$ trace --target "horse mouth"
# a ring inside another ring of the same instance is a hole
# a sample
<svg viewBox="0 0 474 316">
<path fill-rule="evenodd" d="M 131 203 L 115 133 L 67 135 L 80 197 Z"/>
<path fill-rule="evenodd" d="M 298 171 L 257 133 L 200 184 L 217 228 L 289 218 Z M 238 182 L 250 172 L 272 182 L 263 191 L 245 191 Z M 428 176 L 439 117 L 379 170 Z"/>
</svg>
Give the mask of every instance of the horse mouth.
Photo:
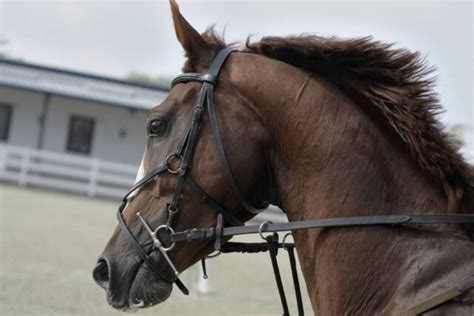
<svg viewBox="0 0 474 316">
<path fill-rule="evenodd" d="M 106 290 L 106 298 L 109 305 L 115 309 L 127 312 L 135 312 L 140 309 L 148 308 L 163 302 L 168 299 L 172 292 L 173 285 L 162 279 L 145 264 L 143 262 L 128 270 L 128 276 L 119 272 L 114 276 L 112 272 L 111 278 L 115 278 L 115 280 L 111 279 L 109 286 Z"/>
<path fill-rule="evenodd" d="M 129 306 L 133 309 L 141 309 L 150 307 L 166 301 L 170 296 L 172 292 L 173 286 L 172 284 L 162 279 L 153 271 L 145 265 L 142 264 L 138 270 L 129 290 L 128 300 Z"/>
</svg>

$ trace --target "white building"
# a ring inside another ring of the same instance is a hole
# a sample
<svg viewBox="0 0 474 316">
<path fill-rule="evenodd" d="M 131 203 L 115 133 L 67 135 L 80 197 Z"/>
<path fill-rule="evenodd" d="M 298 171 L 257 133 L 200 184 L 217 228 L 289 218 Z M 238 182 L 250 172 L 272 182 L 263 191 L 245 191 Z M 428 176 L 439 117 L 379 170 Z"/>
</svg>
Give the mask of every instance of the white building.
<svg viewBox="0 0 474 316">
<path fill-rule="evenodd" d="M 148 110 L 163 101 L 168 92 L 167 88 L 140 84 L 132 82 L 77 72 L 41 66 L 23 62 L 0 59 L 0 181 L 27 186 L 44 187 L 93 196 L 99 196 L 116 198 L 122 196 L 133 183 L 144 148 L 146 134 L 144 125 Z"/>
<path fill-rule="evenodd" d="M 0 59 L 0 142 L 61 153 L 68 153 L 122 163 L 137 164 L 144 149 L 145 133 L 144 124 L 148 109 L 162 102 L 168 92 L 167 87 L 151 86 L 120 80 L 77 72 L 40 66 L 27 63 Z"/>
</svg>

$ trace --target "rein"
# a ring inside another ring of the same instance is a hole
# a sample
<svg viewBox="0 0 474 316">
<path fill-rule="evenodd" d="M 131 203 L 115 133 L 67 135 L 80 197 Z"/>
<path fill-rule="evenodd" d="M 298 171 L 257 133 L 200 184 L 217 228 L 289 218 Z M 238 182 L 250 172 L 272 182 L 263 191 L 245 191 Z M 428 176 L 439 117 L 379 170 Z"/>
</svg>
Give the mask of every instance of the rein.
<svg viewBox="0 0 474 316">
<path fill-rule="evenodd" d="M 191 116 L 185 130 L 185 133 L 178 144 L 176 151 L 170 154 L 162 165 L 137 182 L 125 195 L 117 211 L 118 224 L 135 253 L 158 276 L 170 284 L 174 283 L 186 296 L 190 292 L 179 278 L 179 272 L 168 255 L 177 242 L 215 240 L 214 247 L 217 253 L 206 258 L 212 258 L 221 253 L 237 252 L 244 253 L 269 252 L 282 305 L 284 316 L 290 315 L 276 257 L 279 249 L 283 248 L 288 252 L 295 291 L 299 316 L 304 314 L 294 252 L 294 244 L 284 243 L 288 233 L 280 244 L 277 232 L 311 229 L 375 226 L 379 225 L 392 227 L 409 224 L 461 224 L 474 223 L 474 214 L 414 215 L 360 216 L 309 220 L 284 223 L 265 222 L 260 225 L 245 226 L 240 220 L 231 214 L 219 203 L 210 197 L 188 173 L 204 112 L 206 106 L 213 136 L 228 185 L 239 202 L 247 212 L 255 215 L 263 211 L 266 207 L 259 209 L 252 206 L 246 201 L 240 191 L 227 159 L 217 121 L 213 96 L 218 74 L 233 50 L 225 48 L 218 53 L 211 63 L 207 74 L 189 73 L 180 75 L 173 80 L 172 85 L 190 82 L 201 82 L 202 86 L 194 104 Z M 144 226 L 146 231 L 152 240 L 154 248 L 148 253 L 138 241 L 128 226 L 122 214 L 134 192 L 166 172 L 177 177 L 177 185 L 171 202 L 168 206 L 168 215 L 166 223 L 153 230 L 139 212 L 137 216 Z M 174 232 L 182 210 L 180 206 L 182 190 L 186 183 L 209 207 L 217 213 L 217 226 L 208 228 L 194 228 L 179 232 Z M 221 238 L 259 233 L 265 243 L 224 243 Z M 159 231 L 168 232 L 171 241 L 171 245 L 166 245 L 159 237 Z M 204 276 L 207 279 L 205 259 L 202 260 Z M 158 259 L 152 256 L 155 250 L 159 252 Z M 457 296 L 446 295 L 446 301 Z M 262 233 L 272 233 L 265 238 Z M 422 306 L 432 306 L 432 302 Z M 163 267 L 169 267 L 166 273 Z"/>
<path fill-rule="evenodd" d="M 443 215 L 397 215 L 345 217 L 308 220 L 274 224 L 269 222 L 265 222 L 260 225 L 255 225 L 235 227 L 226 227 L 217 232 L 219 228 L 215 227 L 199 229 L 195 228 L 172 234 L 171 237 L 173 241 L 195 241 L 250 234 L 299 230 L 303 229 L 326 228 L 357 227 L 384 225 L 393 226 L 407 224 L 451 224 L 474 223 L 474 214 L 447 214 Z"/>
</svg>

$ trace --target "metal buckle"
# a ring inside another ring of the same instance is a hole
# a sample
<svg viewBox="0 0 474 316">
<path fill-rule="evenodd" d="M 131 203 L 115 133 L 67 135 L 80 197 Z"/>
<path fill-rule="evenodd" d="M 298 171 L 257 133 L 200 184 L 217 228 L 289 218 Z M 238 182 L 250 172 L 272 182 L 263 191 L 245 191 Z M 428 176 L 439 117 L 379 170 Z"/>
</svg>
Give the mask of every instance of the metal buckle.
<svg viewBox="0 0 474 316">
<path fill-rule="evenodd" d="M 216 257 L 220 255 L 222 253 L 219 249 L 219 251 L 214 251 L 214 252 L 210 254 L 205 257 L 207 259 L 211 259 Z"/>
<path fill-rule="evenodd" d="M 168 166 L 167 171 L 172 174 L 176 174 L 180 171 L 183 158 L 182 156 L 176 153 L 171 153 L 173 154 L 168 155 L 165 161 L 166 165 Z M 175 169 L 173 169 L 172 162 L 175 162 L 173 161 L 178 161 L 180 162 L 178 167 Z"/>
<path fill-rule="evenodd" d="M 189 230 L 188 230 L 186 235 L 187 241 L 191 241 L 190 242 L 194 240 L 193 235 L 194 233 L 198 231 L 198 229 L 197 228 L 193 228 Z"/>
<path fill-rule="evenodd" d="M 265 236 L 263 234 L 263 229 L 269 224 L 274 224 L 270 221 L 266 221 L 260 224 L 262 225 L 259 226 L 259 230 L 258 232 L 260 236 L 263 240 L 266 240 Z"/>
<path fill-rule="evenodd" d="M 173 209 L 171 208 L 171 204 L 168 204 L 168 212 L 171 216 L 179 212 L 179 208 Z"/>
<path fill-rule="evenodd" d="M 288 236 L 292 236 L 293 239 L 293 236 L 291 232 L 286 234 L 285 234 L 282 240 L 282 245 L 284 250 L 288 250 L 287 248 L 286 239 Z"/>
</svg>

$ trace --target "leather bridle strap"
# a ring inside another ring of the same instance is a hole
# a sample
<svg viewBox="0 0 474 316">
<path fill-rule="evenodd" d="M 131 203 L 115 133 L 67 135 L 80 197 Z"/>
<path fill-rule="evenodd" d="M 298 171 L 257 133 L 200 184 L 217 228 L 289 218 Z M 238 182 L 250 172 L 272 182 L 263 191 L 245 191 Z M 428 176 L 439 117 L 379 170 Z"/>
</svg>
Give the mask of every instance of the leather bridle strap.
<svg viewBox="0 0 474 316">
<path fill-rule="evenodd" d="M 249 212 L 254 215 L 259 213 L 266 209 L 266 206 L 262 208 L 255 208 L 248 203 L 242 195 L 229 165 L 222 141 L 222 137 L 218 125 L 215 108 L 214 99 L 214 86 L 217 80 L 219 72 L 222 66 L 233 51 L 232 49 L 224 48 L 217 54 L 209 68 L 208 73 L 204 75 L 196 73 L 189 73 L 183 74 L 174 79 L 172 83 L 172 87 L 180 83 L 184 83 L 192 81 L 196 81 L 204 83 L 198 97 L 197 105 L 203 106 L 204 100 L 201 99 L 206 97 L 207 108 L 209 116 L 212 132 L 216 145 L 221 163 L 223 167 L 225 176 L 230 188 L 242 206 Z M 192 140 L 192 136 L 188 134 L 186 138 L 187 141 Z M 182 188 L 182 184 L 178 184 L 177 190 L 178 189 Z M 171 207 L 177 207 L 175 202 Z M 180 194 L 180 191 L 176 190 L 176 194 Z"/>
<path fill-rule="evenodd" d="M 273 234 L 266 237 L 265 239 L 267 243 L 268 249 L 275 278 L 276 283 L 280 298 L 283 311 L 283 316 L 290 316 L 288 305 L 283 285 L 279 268 L 277 258 L 278 249 L 275 243 L 278 243 L 278 238 L 276 234 Z"/>
<path fill-rule="evenodd" d="M 235 227 L 224 227 L 221 233 L 222 237 L 270 232 L 290 231 L 304 229 L 327 228 L 356 227 L 383 225 L 390 225 L 388 226 L 407 224 L 474 224 L 474 214 L 445 214 L 441 215 L 435 214 L 429 215 L 397 215 L 345 217 L 309 220 L 284 223 L 268 223 L 262 227 L 259 225 L 254 225 Z M 173 241 L 188 241 L 215 239 L 216 235 L 215 228 L 210 226 L 210 228 L 192 229 L 181 232 L 176 232 L 170 236 Z"/>
<path fill-rule="evenodd" d="M 202 82 L 203 83 L 193 110 L 193 116 L 187 126 L 185 135 L 180 142 L 177 149 L 176 154 L 182 158 L 178 181 L 172 201 L 169 207 L 172 217 L 168 222 L 169 226 L 174 226 L 177 222 L 179 218 L 179 202 L 184 184 L 187 180 L 192 188 L 203 197 L 203 201 L 224 216 L 227 223 L 234 225 L 243 225 L 243 223 L 227 213 L 223 208 L 206 194 L 189 175 L 187 171 L 194 147 L 202 117 L 202 111 L 206 103 L 208 111 L 213 135 L 221 162 L 223 166 L 225 176 L 233 193 L 237 198 L 240 204 L 248 211 L 253 214 L 259 213 L 265 209 L 257 209 L 251 206 L 243 197 L 237 185 L 227 160 L 220 133 L 217 121 L 213 96 L 214 96 L 214 89 L 218 76 L 220 70 L 227 59 L 234 50 L 226 48 L 218 53 L 212 62 L 207 74 L 203 75 L 195 73 L 182 74 L 173 80 L 172 85 L 194 81 Z"/>
<path fill-rule="evenodd" d="M 195 193 L 199 195 L 201 200 L 218 213 L 223 215 L 225 222 L 234 226 L 242 226 L 245 224 L 235 217 L 230 214 L 225 210 L 223 206 L 222 206 L 208 195 L 198 184 L 190 175 L 187 175 L 187 183 Z"/>
<path fill-rule="evenodd" d="M 230 167 L 227 159 L 222 141 L 222 137 L 218 125 L 213 97 L 213 87 L 211 86 L 208 92 L 207 97 L 207 107 L 212 131 L 213 135 L 217 148 L 220 160 L 223 167 L 226 178 L 229 186 L 235 195 L 238 199 L 240 204 L 249 212 L 255 215 L 260 213 L 265 210 L 267 206 L 259 209 L 252 206 L 248 203 L 242 195 Z"/>
<path fill-rule="evenodd" d="M 192 155 L 198 132 L 202 113 L 202 109 L 203 105 L 198 103 L 193 110 L 192 121 L 187 138 L 186 146 L 184 147 L 184 151 L 182 156 L 182 160 L 178 175 L 178 180 L 176 188 L 173 197 L 172 201 L 169 207 L 170 215 L 175 214 L 173 217 L 168 218 L 168 225 L 174 228 L 178 220 L 179 210 L 178 209 L 184 183 L 186 179 L 188 169 Z M 201 93 L 205 93 L 205 89 L 204 84 Z"/>
<path fill-rule="evenodd" d="M 301 292 L 298 276 L 297 272 L 297 268 L 295 256 L 294 251 L 294 246 L 286 246 L 286 249 L 288 253 L 290 265 L 294 287 L 295 295 L 297 304 L 298 314 L 300 316 L 304 316 L 304 311 Z"/>
<path fill-rule="evenodd" d="M 180 83 L 184 83 L 192 81 L 199 82 L 206 82 L 210 83 L 215 84 L 217 76 L 217 74 L 211 74 L 209 69 L 209 71 L 207 74 L 193 73 L 188 73 L 182 74 L 178 76 L 172 81 L 171 86 L 173 87 L 178 84 Z M 227 50 L 229 49 L 224 49 Z"/>
<path fill-rule="evenodd" d="M 213 98 L 213 87 L 216 83 L 219 72 L 228 57 L 234 51 L 230 49 L 222 49 L 214 58 L 208 70 L 208 74 L 202 75 L 193 73 L 180 75 L 173 81 L 172 86 L 179 83 L 184 83 L 190 81 L 200 81 L 203 83 L 195 104 L 193 108 L 193 113 L 183 141 L 179 144 L 177 154 L 182 158 L 178 180 L 171 204 L 169 206 L 169 212 L 168 225 L 173 228 L 177 223 L 180 215 L 179 208 L 179 204 L 184 184 L 188 176 L 187 173 L 197 138 L 197 134 L 201 123 L 205 102 Z"/>
<path fill-rule="evenodd" d="M 122 200 L 122 202 L 128 202 L 128 199 L 132 193 L 148 183 L 149 182 L 155 177 L 167 171 L 169 165 L 165 164 L 164 164 L 141 179 L 136 183 L 132 186 L 132 187 L 124 196 Z"/>
</svg>

